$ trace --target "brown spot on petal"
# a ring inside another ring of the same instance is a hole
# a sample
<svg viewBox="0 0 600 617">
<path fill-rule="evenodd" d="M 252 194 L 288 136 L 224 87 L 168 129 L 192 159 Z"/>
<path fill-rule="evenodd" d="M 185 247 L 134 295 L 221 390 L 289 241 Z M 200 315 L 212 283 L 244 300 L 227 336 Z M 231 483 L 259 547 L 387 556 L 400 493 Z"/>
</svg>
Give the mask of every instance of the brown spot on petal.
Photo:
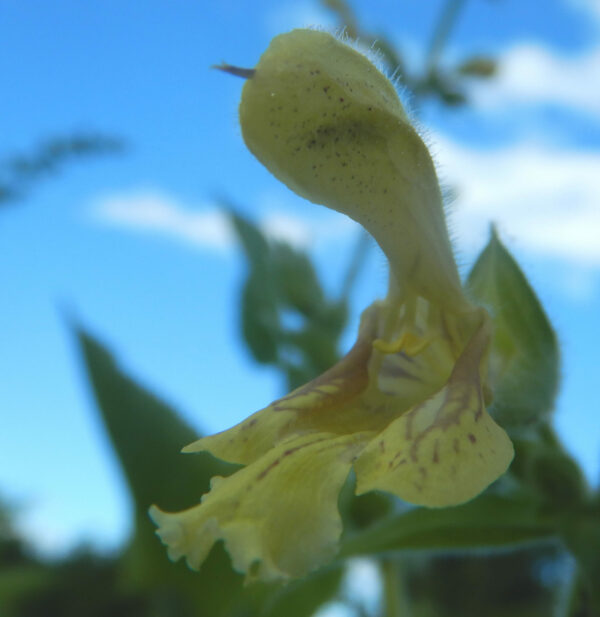
<svg viewBox="0 0 600 617">
<path fill-rule="evenodd" d="M 280 464 L 281 460 L 280 458 L 279 458 L 274 461 L 268 466 L 257 476 L 257 480 L 261 480 L 275 467 Z"/>
<path fill-rule="evenodd" d="M 435 441 L 433 453 L 433 457 L 432 459 L 433 463 L 439 463 L 439 440 L 436 439 Z"/>
</svg>

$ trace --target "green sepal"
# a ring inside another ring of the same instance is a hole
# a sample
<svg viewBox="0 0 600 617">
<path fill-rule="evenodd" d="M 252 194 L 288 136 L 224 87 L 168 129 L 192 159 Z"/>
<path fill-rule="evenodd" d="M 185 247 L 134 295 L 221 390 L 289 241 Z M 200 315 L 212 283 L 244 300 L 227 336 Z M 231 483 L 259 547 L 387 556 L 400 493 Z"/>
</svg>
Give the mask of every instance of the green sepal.
<svg viewBox="0 0 600 617">
<path fill-rule="evenodd" d="M 552 411 L 559 381 L 559 350 L 555 333 L 542 306 L 519 266 L 501 242 L 493 226 L 489 243 L 479 257 L 468 277 L 467 288 L 472 298 L 490 311 L 494 325 L 494 334 L 490 360 L 490 383 L 494 398 L 491 410 L 493 416 L 506 428 L 521 426 L 544 419 Z"/>
</svg>

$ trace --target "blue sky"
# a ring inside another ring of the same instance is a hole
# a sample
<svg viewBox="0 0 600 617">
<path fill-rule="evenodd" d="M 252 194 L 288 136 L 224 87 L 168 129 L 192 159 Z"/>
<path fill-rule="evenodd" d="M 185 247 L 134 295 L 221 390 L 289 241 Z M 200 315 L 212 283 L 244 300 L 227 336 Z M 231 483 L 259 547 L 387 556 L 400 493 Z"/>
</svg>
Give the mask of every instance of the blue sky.
<svg viewBox="0 0 600 617">
<path fill-rule="evenodd" d="M 235 115 L 242 82 L 208 68 L 221 61 L 252 67 L 274 34 L 308 24 L 335 25 L 330 14 L 311 1 L 210 2 L 113 0 L 100 3 L 0 0 L 1 155 L 27 150 L 44 137 L 75 131 L 101 131 L 123 137 L 129 146 L 125 154 L 71 165 L 60 176 L 38 183 L 27 200 L 0 213 L 0 283 L 4 292 L 0 310 L 0 453 L 0 494 L 22 505 L 20 524 L 42 550 L 62 552 L 82 540 L 110 549 L 126 537 L 130 506 L 121 476 L 95 412 L 65 316 L 70 312 L 113 349 L 130 372 L 176 406 L 197 428 L 211 432 L 232 425 L 282 392 L 280 379 L 273 371 L 254 365 L 238 339 L 236 304 L 245 266 L 216 203 L 216 196 L 225 196 L 270 231 L 310 250 L 331 292 L 335 294 L 358 229 L 340 216 L 296 198 L 255 161 L 244 147 Z M 458 190 L 450 208 L 450 226 L 460 262 L 466 269 L 486 240 L 488 223 L 494 220 L 541 297 L 563 343 L 563 385 L 556 412 L 557 425 L 567 445 L 595 481 L 600 468 L 597 394 L 600 292 L 600 9 L 594 0 L 550 0 L 541 12 L 538 0 L 469 1 L 444 58 L 450 64 L 472 53 L 492 54 L 500 60 L 501 71 L 495 81 L 470 85 L 471 107 L 452 111 L 433 103 L 425 105 L 419 118 L 445 184 Z M 390 1 L 353 3 L 366 28 L 386 33 L 417 67 L 441 2 Z M 356 290 L 354 317 L 385 288 L 385 261 L 374 248 Z"/>
</svg>

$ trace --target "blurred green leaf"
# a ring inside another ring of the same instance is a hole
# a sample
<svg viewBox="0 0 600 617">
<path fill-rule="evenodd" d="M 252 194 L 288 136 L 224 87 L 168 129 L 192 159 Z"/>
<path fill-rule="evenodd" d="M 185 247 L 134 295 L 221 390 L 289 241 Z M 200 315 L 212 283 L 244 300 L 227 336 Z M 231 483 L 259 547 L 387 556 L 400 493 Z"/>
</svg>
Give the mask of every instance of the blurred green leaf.
<svg viewBox="0 0 600 617">
<path fill-rule="evenodd" d="M 145 513 L 150 505 L 156 502 L 166 509 L 180 509 L 190 505 L 190 501 L 198 501 L 201 495 L 208 490 L 210 478 L 215 474 L 226 475 L 234 468 L 211 457 L 181 455 L 180 449 L 198 438 L 197 432 L 184 422 L 172 408 L 135 382 L 120 369 L 111 354 L 95 339 L 82 329 L 77 329 L 77 335 L 98 408 L 116 454 L 120 461 L 135 503 L 136 507 Z"/>
<path fill-rule="evenodd" d="M 428 94 L 440 98 L 447 106 L 457 106 L 465 104 L 467 100 L 465 94 L 461 89 L 457 79 L 452 75 L 438 68 L 432 68 L 427 79 L 417 85 L 416 87 L 419 94 L 424 95 Z"/>
<path fill-rule="evenodd" d="M 84 133 L 67 136 L 59 136 L 44 140 L 29 152 L 12 154 L 0 161 L 0 205 L 23 198 L 34 182 L 38 181 L 45 176 L 55 173 L 68 161 L 96 155 L 120 153 L 124 150 L 124 142 L 120 139 L 111 136 L 95 133 Z"/>
<path fill-rule="evenodd" d="M 243 286 L 241 304 L 241 321 L 243 336 L 254 358 L 260 363 L 278 363 L 278 339 L 280 335 L 280 325 L 277 307 L 278 301 L 271 263 L 271 249 L 265 235 L 254 225 L 228 207 L 228 213 L 248 261 L 249 271 L 247 279 Z"/>
<path fill-rule="evenodd" d="M 276 279 L 276 284 L 280 299 L 284 306 L 295 309 L 304 316 L 311 317 L 319 317 L 324 307 L 324 294 L 313 265 L 306 254 L 294 249 L 289 245 L 278 241 L 273 247 L 271 261 Z"/>
<path fill-rule="evenodd" d="M 553 538 L 556 533 L 553 521 L 547 518 L 530 501 L 519 501 L 494 495 L 484 495 L 473 501 L 460 506 L 442 509 L 415 508 L 388 518 L 362 532 L 348 538 L 343 542 L 340 554 L 345 557 L 381 552 L 408 549 L 458 549 L 485 548 L 510 545 Z"/>
<path fill-rule="evenodd" d="M 468 277 L 467 286 L 473 298 L 490 310 L 495 327 L 490 363 L 490 382 L 494 395 L 492 412 L 504 427 L 518 426 L 542 419 L 552 411 L 559 380 L 559 351 L 555 334 L 541 305 L 530 285 L 514 259 L 500 241 L 493 228 L 489 242 L 479 257 Z"/>
<path fill-rule="evenodd" d="M 242 331 L 245 340 L 255 360 L 261 363 L 277 363 L 279 358 L 278 345 L 281 335 L 277 305 L 277 300 L 271 278 L 264 269 L 254 268 L 249 274 L 247 279 L 243 286 L 241 308 Z"/>
<path fill-rule="evenodd" d="M 459 106 L 465 104 L 467 99 L 464 93 L 459 90 L 448 85 L 438 86 L 437 89 L 438 96 L 442 99 L 445 104 L 449 106 Z"/>
<path fill-rule="evenodd" d="M 171 564 L 167 558 L 166 551 L 154 533 L 154 528 L 147 515 L 147 509 L 153 502 L 166 510 L 180 510 L 198 503 L 201 495 L 208 490 L 210 478 L 215 475 L 228 475 L 236 468 L 205 454 L 190 456 L 180 454 L 180 448 L 199 437 L 170 407 L 136 383 L 120 370 L 110 353 L 97 341 L 81 328 L 77 333 L 87 371 L 100 414 L 128 483 L 135 504 L 135 531 L 133 540 L 123 564 L 128 581 L 153 593 L 157 602 L 166 602 L 172 610 L 164 614 L 243 616 L 257 614 L 265 589 L 258 586 L 246 591 L 242 586 L 242 577 L 232 570 L 230 562 L 221 545 L 215 547 L 199 573 L 191 572 L 183 563 Z"/>
<path fill-rule="evenodd" d="M 269 263 L 269 242 L 260 229 L 249 220 L 236 213 L 232 208 L 226 205 L 225 209 L 231 220 L 238 237 L 244 249 L 249 262 L 254 266 L 258 268 L 267 268 Z"/>
<path fill-rule="evenodd" d="M 85 551 L 62 560 L 44 564 L 42 571 L 46 577 L 35 589 L 23 590 L 15 603 L 14 617 L 77 617 L 84 615 L 91 617 L 146 617 L 151 615 L 151 600 L 142 594 L 124 590 L 119 583 L 118 569 L 113 558 L 101 557 Z"/>
<path fill-rule="evenodd" d="M 456 69 L 459 74 L 472 77 L 483 78 L 489 78 L 495 76 L 497 71 L 497 63 L 494 59 L 484 56 L 474 56 L 462 62 Z"/>
<path fill-rule="evenodd" d="M 53 579 L 52 573 L 48 568 L 44 568 L 38 564 L 28 564 L 4 569 L 0 569 L 0 608 L 2 609 L 0 613 L 3 617 L 17 617 L 21 614 L 20 607 L 23 600 L 38 595 L 46 589 Z"/>
<path fill-rule="evenodd" d="M 581 469 L 569 454 L 565 451 L 560 443 L 548 443 L 541 441 L 538 434 L 533 434 L 530 439 L 524 439 L 514 438 L 515 458 L 510 469 L 510 474 L 519 479 L 527 491 L 533 491 L 541 501 L 555 512 L 561 512 L 578 511 L 587 498 L 588 488 Z"/>
<path fill-rule="evenodd" d="M 331 300 L 326 297 L 312 262 L 306 254 L 283 242 L 269 240 L 256 225 L 227 206 L 233 225 L 247 258 L 249 271 L 243 286 L 241 306 L 242 331 L 246 342 L 254 358 L 261 363 L 272 364 L 286 375 L 288 388 L 293 389 L 305 383 L 330 367 L 339 359 L 338 346 L 340 336 L 347 321 L 347 299 Z"/>
<path fill-rule="evenodd" d="M 417 100 L 415 102 L 418 108 L 420 102 L 428 98 L 438 99 L 448 107 L 454 107 L 462 105 L 466 103 L 467 99 L 455 75 L 440 69 L 436 67 L 432 67 L 430 72 L 421 77 L 415 79 L 411 86 L 413 92 Z"/>
</svg>

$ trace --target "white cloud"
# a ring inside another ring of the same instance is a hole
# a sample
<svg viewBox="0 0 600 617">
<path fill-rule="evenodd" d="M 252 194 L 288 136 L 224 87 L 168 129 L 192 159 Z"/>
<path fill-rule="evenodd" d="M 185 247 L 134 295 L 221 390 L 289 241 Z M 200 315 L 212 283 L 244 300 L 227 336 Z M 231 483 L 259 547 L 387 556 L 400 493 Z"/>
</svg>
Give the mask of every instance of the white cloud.
<svg viewBox="0 0 600 617">
<path fill-rule="evenodd" d="M 600 45 L 582 54 L 569 56 L 558 55 L 546 47 L 532 43 L 516 45 L 499 57 L 499 73 L 493 80 L 487 81 L 475 80 L 471 86 L 471 96 L 474 103 L 483 108 L 501 111 L 514 104 L 539 104 L 550 103 L 573 108 L 600 116 L 600 96 L 597 91 L 600 80 Z"/>
<path fill-rule="evenodd" d="M 233 235 L 227 218 L 222 211 L 214 208 L 208 209 L 194 209 L 186 207 L 167 195 L 156 191 L 140 191 L 123 194 L 117 194 L 98 199 L 91 209 L 94 219 L 104 224 L 129 229 L 133 231 L 151 233 L 164 236 L 200 248 L 216 250 L 222 252 L 233 245 Z"/>
<path fill-rule="evenodd" d="M 593 299 L 597 291 L 600 287 L 600 273 L 599 269 L 571 267 L 563 271 L 558 273 L 558 284 L 567 295 L 571 299 L 579 303 L 586 303 Z"/>
<path fill-rule="evenodd" d="M 76 541 L 69 535 L 68 531 L 51 519 L 45 521 L 36 516 L 29 515 L 28 517 L 22 517 L 16 521 L 16 527 L 19 535 L 26 539 L 28 545 L 32 547 L 35 552 L 46 557 L 51 556 L 55 557 L 64 555 L 72 548 L 76 545 Z"/>
<path fill-rule="evenodd" d="M 375 614 L 379 605 L 383 591 L 381 581 L 381 573 L 377 561 L 367 558 L 357 558 L 349 560 L 344 585 L 346 597 L 367 609 L 369 614 Z"/>
<path fill-rule="evenodd" d="M 267 29 L 271 36 L 286 32 L 294 28 L 311 27 L 323 27 L 329 29 L 335 29 L 337 25 L 331 11 L 323 9 L 322 5 L 314 1 L 306 0 L 277 4 L 277 8 L 267 15 Z"/>
<path fill-rule="evenodd" d="M 539 144 L 529 143 L 488 151 L 461 146 L 438 136 L 434 146 L 441 176 L 446 183 L 457 188 L 458 196 L 451 208 L 451 227 L 456 233 L 459 244 L 469 251 L 479 249 L 487 239 L 489 223 L 496 222 L 503 233 L 514 240 L 517 246 L 541 256 L 563 259 L 575 265 L 594 269 L 600 267 L 600 152 L 588 152 L 581 150 L 550 149 Z"/>
<path fill-rule="evenodd" d="M 264 232 L 273 239 L 285 241 L 297 248 L 305 249 L 325 242 L 330 243 L 336 240 L 352 237 L 358 233 L 359 225 L 346 216 L 317 205 L 307 204 L 305 215 L 301 217 L 290 213 L 290 205 L 271 194 L 264 194 L 259 201 L 264 206 L 263 210 L 267 212 L 259 221 L 259 225 Z"/>
<path fill-rule="evenodd" d="M 457 144 L 442 136 L 430 139 L 443 183 L 458 190 L 457 198 L 450 208 L 450 227 L 462 251 L 472 255 L 487 242 L 490 221 L 495 223 L 514 246 L 544 258 L 563 260 L 575 267 L 596 271 L 600 266 L 600 183 L 598 177 L 600 166 L 600 152 L 549 148 L 541 144 L 529 142 L 493 150 L 484 150 Z M 226 215 L 216 207 L 192 208 L 157 190 L 108 196 L 97 201 L 92 211 L 96 222 L 140 233 L 150 233 L 201 249 L 225 253 L 235 248 L 236 242 Z M 284 205 L 265 196 L 261 201 L 265 214 L 259 217 L 258 224 L 271 238 L 285 240 L 298 248 L 308 248 L 316 244 L 354 236 L 356 224 L 337 213 L 307 209 L 307 215 L 297 216 Z"/>
<path fill-rule="evenodd" d="M 213 206 L 205 206 L 201 209 L 188 207 L 165 193 L 153 189 L 106 196 L 96 200 L 91 209 L 92 219 L 99 223 L 139 233 L 149 233 L 197 248 L 226 254 L 238 244 L 227 216 L 223 211 Z M 270 238 L 287 242 L 297 248 L 307 248 L 315 243 L 351 235 L 357 226 L 345 217 L 332 213 L 326 216 L 320 213 L 314 218 L 283 213 L 279 203 L 277 208 L 270 207 L 268 212 L 257 221 L 259 226 Z"/>
<path fill-rule="evenodd" d="M 297 248 L 302 248 L 308 246 L 311 242 L 311 230 L 309 225 L 304 221 L 292 216 L 283 213 L 273 212 L 265 217 L 261 224 L 261 227 L 265 233 L 274 239 L 286 242 Z"/>
<path fill-rule="evenodd" d="M 567 3 L 582 11 L 589 17 L 596 22 L 599 27 L 600 25 L 600 2 L 597 0 L 567 0 Z"/>
</svg>

